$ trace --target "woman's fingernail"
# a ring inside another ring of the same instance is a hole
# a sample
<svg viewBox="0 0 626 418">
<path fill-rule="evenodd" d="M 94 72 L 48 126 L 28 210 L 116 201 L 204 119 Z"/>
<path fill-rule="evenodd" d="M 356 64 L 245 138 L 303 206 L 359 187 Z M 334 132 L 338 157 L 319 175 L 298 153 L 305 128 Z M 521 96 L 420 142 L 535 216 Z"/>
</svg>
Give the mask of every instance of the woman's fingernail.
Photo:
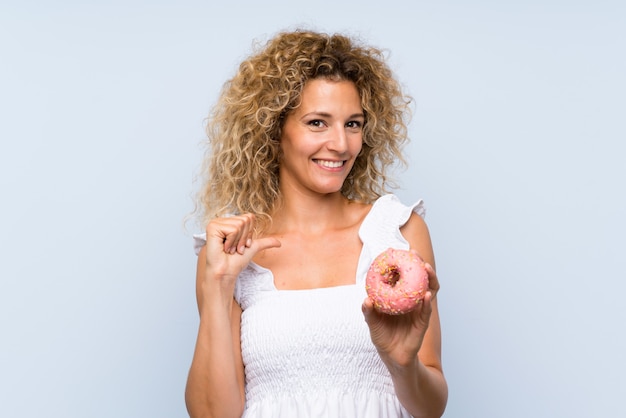
<svg viewBox="0 0 626 418">
<path fill-rule="evenodd" d="M 246 247 L 250 247 L 252 243 L 252 240 L 249 238 L 248 238 L 245 245 Z"/>
</svg>

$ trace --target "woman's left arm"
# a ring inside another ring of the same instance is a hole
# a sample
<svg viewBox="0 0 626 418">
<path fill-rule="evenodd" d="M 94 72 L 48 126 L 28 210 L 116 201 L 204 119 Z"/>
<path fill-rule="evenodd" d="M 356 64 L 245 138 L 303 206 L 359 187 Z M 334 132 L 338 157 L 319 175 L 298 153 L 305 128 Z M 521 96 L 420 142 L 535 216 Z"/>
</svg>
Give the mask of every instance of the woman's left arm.
<svg viewBox="0 0 626 418">
<path fill-rule="evenodd" d="M 409 243 L 411 248 L 416 250 L 424 260 L 429 274 L 429 290 L 424 299 L 413 312 L 403 315 L 386 315 L 375 310 L 370 299 L 366 299 L 363 305 L 365 319 L 369 326 L 372 339 L 382 360 L 389 370 L 399 402 L 416 418 L 441 417 L 445 409 L 448 393 L 447 384 L 443 374 L 441 358 L 441 332 L 436 297 L 439 287 L 430 235 L 426 224 L 420 216 L 413 213 L 409 220 L 400 230 Z"/>
</svg>

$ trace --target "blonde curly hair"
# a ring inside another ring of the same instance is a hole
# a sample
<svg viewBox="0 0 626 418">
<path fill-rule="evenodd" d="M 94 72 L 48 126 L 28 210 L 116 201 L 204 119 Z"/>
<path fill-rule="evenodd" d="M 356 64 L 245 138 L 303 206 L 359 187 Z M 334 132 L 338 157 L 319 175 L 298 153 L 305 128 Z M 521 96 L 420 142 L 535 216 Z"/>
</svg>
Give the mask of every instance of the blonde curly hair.
<svg viewBox="0 0 626 418">
<path fill-rule="evenodd" d="M 241 63 L 235 76 L 224 84 L 220 97 L 209 115 L 207 127 L 208 145 L 203 167 L 205 184 L 199 193 L 199 204 L 204 223 L 217 216 L 250 212 L 257 216 L 258 230 L 263 230 L 271 221 L 271 215 L 280 196 L 278 178 L 281 130 L 284 116 L 299 106 L 303 87 L 308 80 L 319 78 L 353 81 L 358 91 L 365 116 L 362 149 L 341 190 L 342 194 L 350 199 L 370 203 L 388 191 L 388 186 L 394 186 L 387 172 L 394 163 L 406 164 L 400 150 L 406 141 L 410 98 L 404 94 L 389 67 L 381 50 L 363 45 L 345 35 L 296 30 L 280 33 Z"/>
</svg>

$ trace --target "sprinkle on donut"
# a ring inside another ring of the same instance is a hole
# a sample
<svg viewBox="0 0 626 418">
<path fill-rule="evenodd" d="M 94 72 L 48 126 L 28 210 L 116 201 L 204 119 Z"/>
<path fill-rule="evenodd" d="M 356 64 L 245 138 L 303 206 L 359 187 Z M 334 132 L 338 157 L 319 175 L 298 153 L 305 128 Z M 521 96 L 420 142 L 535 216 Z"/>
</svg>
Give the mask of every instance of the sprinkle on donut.
<svg viewBox="0 0 626 418">
<path fill-rule="evenodd" d="M 366 290 L 376 309 L 383 313 L 394 315 L 404 314 L 412 311 L 424 297 L 428 289 L 428 274 L 424 266 L 424 262 L 415 250 L 405 250 L 389 248 L 374 259 L 368 271 L 366 278 Z"/>
</svg>

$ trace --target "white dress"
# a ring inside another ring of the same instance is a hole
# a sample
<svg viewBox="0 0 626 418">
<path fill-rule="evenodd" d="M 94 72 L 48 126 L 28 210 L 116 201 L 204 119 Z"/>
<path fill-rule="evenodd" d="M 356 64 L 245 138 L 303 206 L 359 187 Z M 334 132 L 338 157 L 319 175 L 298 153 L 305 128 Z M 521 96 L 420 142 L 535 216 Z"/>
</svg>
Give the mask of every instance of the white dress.
<svg viewBox="0 0 626 418">
<path fill-rule="evenodd" d="M 235 298 L 243 310 L 241 321 L 241 344 L 245 373 L 246 405 L 243 417 L 298 418 L 302 417 L 371 418 L 411 417 L 397 399 L 389 373 L 377 354 L 361 311 L 361 306 L 366 296 L 364 283 L 367 270 L 375 257 L 389 247 L 408 249 L 409 245 L 398 229 L 407 222 L 412 212 L 424 216 L 424 208 L 421 200 L 411 206 L 404 206 L 395 195 L 385 195 L 376 201 L 359 229 L 359 236 L 363 245 L 357 268 L 356 284 L 306 290 L 279 290 L 275 287 L 271 271 L 251 262 L 240 274 L 235 289 Z M 196 253 L 204 244 L 204 234 L 195 237 Z"/>
</svg>

